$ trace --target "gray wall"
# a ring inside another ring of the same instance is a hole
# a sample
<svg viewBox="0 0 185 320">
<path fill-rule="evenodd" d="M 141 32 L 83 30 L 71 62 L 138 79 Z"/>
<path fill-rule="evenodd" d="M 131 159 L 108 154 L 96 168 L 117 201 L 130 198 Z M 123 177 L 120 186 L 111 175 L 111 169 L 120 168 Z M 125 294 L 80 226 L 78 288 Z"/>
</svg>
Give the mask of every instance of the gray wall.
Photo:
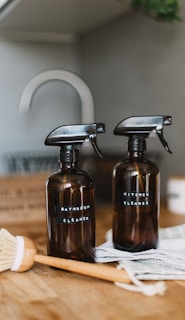
<svg viewBox="0 0 185 320">
<path fill-rule="evenodd" d="M 185 132 L 184 120 L 185 116 L 185 22 L 185 5 L 180 9 L 184 21 L 171 24 L 159 23 L 141 14 L 129 13 L 122 18 L 83 37 L 78 44 L 59 44 L 7 41 L 0 39 L 0 109 L 1 113 L 0 122 L 1 131 L 0 140 L 1 151 L 0 156 L 0 174 L 4 174 L 2 159 L 6 153 L 17 151 L 42 150 L 48 148 L 43 145 L 45 136 L 55 127 L 68 122 L 75 123 L 80 121 L 80 103 L 79 98 L 73 88 L 64 83 L 57 82 L 47 83 L 35 93 L 30 113 L 24 114 L 18 113 L 18 106 L 21 93 L 28 82 L 36 75 L 45 70 L 58 68 L 74 72 L 83 78 L 92 90 L 96 106 L 96 121 L 106 123 L 106 134 L 98 137 L 99 146 L 104 150 L 112 152 L 121 152 L 126 150 L 126 142 L 124 138 L 113 136 L 112 132 L 116 124 L 123 118 L 133 115 L 160 114 L 170 114 L 173 118 L 173 126 L 165 128 L 164 133 L 167 140 L 173 151 L 173 155 L 169 155 L 162 147 L 158 139 L 148 139 L 148 149 L 162 152 L 163 156 L 161 167 L 162 194 L 165 194 L 166 180 L 169 175 L 176 174 L 185 174 L 184 166 L 185 150 L 185 144 L 184 140 Z"/>
<path fill-rule="evenodd" d="M 164 135 L 173 151 L 173 155 L 168 154 L 163 148 L 158 139 L 148 139 L 148 150 L 158 151 L 162 152 L 163 160 L 160 167 L 161 171 L 161 187 L 163 195 L 166 190 L 166 180 L 169 175 L 178 174 L 185 174 L 184 164 L 185 154 L 185 39 L 185 9 L 183 5 L 181 11 L 184 21 L 180 23 L 176 22 L 172 24 L 168 24 L 157 22 L 141 14 L 129 14 L 125 17 L 83 38 L 81 42 L 82 71 L 84 76 L 90 84 L 94 92 L 96 104 L 96 121 L 105 121 L 107 129 L 106 135 L 99 138 L 100 142 L 105 149 L 117 152 L 121 152 L 126 150 L 126 139 L 124 138 L 113 136 L 112 132 L 117 123 L 124 118 L 133 115 L 167 114 L 173 116 L 173 126 L 164 128 Z"/>
</svg>

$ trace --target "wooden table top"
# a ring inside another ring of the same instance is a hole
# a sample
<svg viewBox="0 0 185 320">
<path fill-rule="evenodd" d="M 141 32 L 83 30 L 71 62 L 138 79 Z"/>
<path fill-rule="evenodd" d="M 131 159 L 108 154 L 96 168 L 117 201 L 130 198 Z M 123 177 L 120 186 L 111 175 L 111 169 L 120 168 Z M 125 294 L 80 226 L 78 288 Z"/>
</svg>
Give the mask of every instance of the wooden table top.
<svg viewBox="0 0 185 320">
<path fill-rule="evenodd" d="M 119 288 L 112 283 L 52 268 L 43 265 L 35 264 L 31 270 L 24 273 L 19 273 L 7 271 L 0 274 L 0 311 L 1 319 L 6 320 L 35 320 L 40 319 L 49 320 L 53 319 L 57 320 L 61 319 L 70 320 L 77 319 L 81 320 L 128 319 L 156 319 L 167 320 L 175 318 L 176 319 L 185 319 L 185 306 L 184 302 L 185 290 L 185 281 L 166 281 L 168 289 L 164 296 L 159 296 L 147 297 L 139 293 L 135 293 Z M 0 216 L 0 227 L 7 228 L 13 235 L 21 235 L 30 237 L 35 243 L 39 253 L 46 254 L 46 235 L 45 212 L 44 208 L 37 208 L 37 213 L 32 216 L 24 216 L 23 220 L 10 213 Z M 96 204 L 96 226 L 97 244 L 104 242 L 105 232 L 111 227 L 112 209 L 111 204 Z M 169 213 L 164 207 L 161 208 L 160 223 L 162 227 L 175 225 L 185 223 L 185 215 L 181 216 Z"/>
</svg>

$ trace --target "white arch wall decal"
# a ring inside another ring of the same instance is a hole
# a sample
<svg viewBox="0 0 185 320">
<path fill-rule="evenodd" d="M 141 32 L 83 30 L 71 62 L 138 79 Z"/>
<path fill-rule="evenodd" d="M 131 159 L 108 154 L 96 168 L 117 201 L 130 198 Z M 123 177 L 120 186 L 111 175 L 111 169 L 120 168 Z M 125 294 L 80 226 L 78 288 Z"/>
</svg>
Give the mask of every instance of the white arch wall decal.
<svg viewBox="0 0 185 320">
<path fill-rule="evenodd" d="M 61 70 L 55 70 L 49 70 L 41 73 L 36 76 L 28 83 L 23 91 L 20 99 L 19 108 L 19 112 L 28 112 L 31 107 L 31 101 L 33 96 L 35 92 L 40 86 L 46 82 L 53 80 L 57 80 L 64 81 L 68 83 L 73 87 L 74 87 L 79 95 L 81 102 L 81 123 L 94 123 L 94 103 L 92 94 L 89 88 L 85 82 L 79 77 L 73 73 L 67 71 Z"/>
</svg>

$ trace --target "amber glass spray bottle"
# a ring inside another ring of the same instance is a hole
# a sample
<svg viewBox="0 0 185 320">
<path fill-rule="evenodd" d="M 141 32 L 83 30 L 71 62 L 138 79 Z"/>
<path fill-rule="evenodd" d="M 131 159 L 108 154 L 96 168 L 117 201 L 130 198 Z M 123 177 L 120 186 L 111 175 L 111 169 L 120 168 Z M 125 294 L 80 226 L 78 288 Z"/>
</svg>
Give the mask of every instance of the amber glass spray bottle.
<svg viewBox="0 0 185 320">
<path fill-rule="evenodd" d="M 79 169 L 77 164 L 79 159 L 79 151 L 84 141 L 90 141 L 98 155 L 101 157 L 101 153 L 96 144 L 96 134 L 105 132 L 105 128 L 104 124 L 94 124 L 72 125 L 67 125 L 59 127 L 52 131 L 47 137 L 45 141 L 45 145 L 60 146 L 60 167 L 59 171 L 50 176 L 46 184 L 47 218 L 48 242 L 48 255 L 89 262 L 94 262 L 95 234 L 95 216 L 94 193 L 94 183 L 90 176 L 85 172 Z"/>
<path fill-rule="evenodd" d="M 157 134 L 166 150 L 171 153 L 167 143 L 163 136 L 163 125 L 171 125 L 172 121 L 171 116 L 139 116 L 124 119 L 118 124 L 114 130 L 114 135 L 123 135 L 128 137 L 128 158 L 124 161 L 117 164 L 113 170 L 113 204 L 114 208 L 113 219 L 113 243 L 115 248 L 132 252 L 145 250 L 157 247 L 158 237 L 158 226 L 160 199 L 160 175 L 158 167 L 151 161 L 144 159 L 144 152 L 146 149 L 146 143 L 145 139 L 152 135 Z"/>
</svg>

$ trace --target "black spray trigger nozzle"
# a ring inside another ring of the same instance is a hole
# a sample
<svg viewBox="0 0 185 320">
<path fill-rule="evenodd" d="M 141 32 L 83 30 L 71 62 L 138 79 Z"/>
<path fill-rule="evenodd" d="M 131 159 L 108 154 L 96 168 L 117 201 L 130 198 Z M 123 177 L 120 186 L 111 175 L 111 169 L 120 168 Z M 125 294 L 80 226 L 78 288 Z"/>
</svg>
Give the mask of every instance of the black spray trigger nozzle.
<svg viewBox="0 0 185 320">
<path fill-rule="evenodd" d="M 102 153 L 98 147 L 96 142 L 96 138 L 97 134 L 104 133 L 105 131 L 105 124 L 103 123 L 90 123 L 86 124 L 82 124 L 64 125 L 57 128 L 50 132 L 50 133 L 45 140 L 45 145 L 57 146 L 61 147 L 63 150 L 68 148 L 69 149 L 80 149 L 81 145 L 85 142 L 89 141 L 92 145 L 95 151 L 100 158 L 103 159 Z"/>
<path fill-rule="evenodd" d="M 145 140 L 146 138 L 156 136 L 156 133 L 157 134 L 164 148 L 170 153 L 172 153 L 163 135 L 163 126 L 171 125 L 172 123 L 172 117 L 167 115 L 155 115 L 153 116 L 135 116 L 124 119 L 118 124 L 114 130 L 114 134 L 117 135 L 122 135 L 127 136 L 130 140 L 134 141 Z M 136 148 L 136 143 L 128 146 L 132 147 L 133 145 L 134 147 L 132 148 Z M 141 143 L 140 146 L 141 148 Z"/>
</svg>

